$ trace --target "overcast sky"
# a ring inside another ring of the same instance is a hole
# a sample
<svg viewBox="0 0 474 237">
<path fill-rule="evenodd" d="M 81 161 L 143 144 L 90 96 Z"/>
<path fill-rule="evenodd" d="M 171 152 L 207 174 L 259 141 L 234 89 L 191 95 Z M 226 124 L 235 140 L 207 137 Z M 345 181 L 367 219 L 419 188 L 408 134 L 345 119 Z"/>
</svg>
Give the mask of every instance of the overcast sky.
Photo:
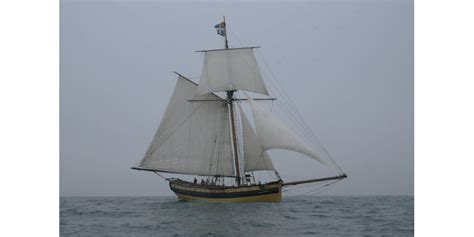
<svg viewBox="0 0 474 237">
<path fill-rule="evenodd" d="M 264 2 L 220 3 L 214 2 L 188 3 L 117 1 L 94 2 L 62 0 L 60 16 L 60 110 L 60 192 L 64 196 L 127 195 L 172 195 L 167 183 L 154 174 L 129 169 L 141 160 L 161 120 L 176 81 L 173 71 L 177 71 L 198 81 L 202 65 L 202 55 L 193 51 L 202 49 L 223 47 L 222 37 L 218 36 L 213 28 L 224 14 L 232 33 L 228 35 L 230 47 L 260 46 L 257 61 L 261 54 L 311 128 L 349 177 L 324 194 L 333 195 L 413 195 L 413 2 L 408 0 L 392 1 L 321 1 L 290 3 L 268 3 Z M 283 177 L 289 180 L 319 176 L 314 171 L 318 164 L 291 152 L 276 151 L 270 153 Z"/>
</svg>

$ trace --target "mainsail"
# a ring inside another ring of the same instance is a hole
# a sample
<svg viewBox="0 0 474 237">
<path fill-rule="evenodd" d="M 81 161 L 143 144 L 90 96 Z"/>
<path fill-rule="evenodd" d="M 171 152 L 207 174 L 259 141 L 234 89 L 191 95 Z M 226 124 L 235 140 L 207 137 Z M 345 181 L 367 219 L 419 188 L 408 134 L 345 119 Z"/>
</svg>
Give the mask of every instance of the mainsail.
<svg viewBox="0 0 474 237">
<path fill-rule="evenodd" d="M 198 102 L 189 102 L 196 94 L 197 84 L 181 76 L 179 76 L 176 86 L 171 99 L 161 123 L 157 131 L 153 140 L 140 164 L 140 168 L 184 174 L 203 175 L 214 176 L 212 175 L 234 176 L 233 160 L 231 148 L 229 125 L 228 119 L 229 115 L 226 101 L 214 94 L 207 94 L 200 97 L 202 99 L 211 101 L 206 103 Z"/>
<path fill-rule="evenodd" d="M 268 95 L 260 70 L 258 66 L 253 51 L 253 47 L 247 48 L 237 48 L 217 50 L 204 50 L 204 63 L 200 81 L 197 91 L 197 95 L 221 91 L 240 90 L 244 90 L 258 93 Z"/>
<path fill-rule="evenodd" d="M 247 96 L 249 102 L 253 113 L 257 135 L 258 140 L 264 151 L 272 149 L 282 149 L 291 150 L 308 156 L 326 165 L 328 164 L 321 159 L 314 149 L 311 148 L 307 145 L 290 129 L 282 122 L 255 102 L 253 99 Z"/>
</svg>

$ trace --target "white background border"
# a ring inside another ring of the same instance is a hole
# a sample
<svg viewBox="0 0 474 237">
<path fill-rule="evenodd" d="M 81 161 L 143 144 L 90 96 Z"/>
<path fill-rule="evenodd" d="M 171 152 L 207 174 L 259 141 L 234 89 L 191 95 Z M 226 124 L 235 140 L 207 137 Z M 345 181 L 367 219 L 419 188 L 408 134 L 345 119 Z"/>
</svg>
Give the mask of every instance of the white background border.
<svg viewBox="0 0 474 237">
<path fill-rule="evenodd" d="M 474 144 L 474 25 L 474 1 L 463 0 L 448 1 L 434 0 L 416 0 L 415 5 L 415 235 L 420 236 L 474 236 L 473 222 L 474 200 L 473 192 Z"/>
<path fill-rule="evenodd" d="M 474 206 L 473 186 L 474 150 L 474 6 L 473 1 L 416 0 L 415 5 L 415 232 L 417 236 L 474 236 L 473 220 Z M 2 226 L 0 236 L 59 236 L 59 1 L 13 0 L 0 2 L 0 155 L 3 169 L 0 173 L 1 197 L 0 203 Z"/>
<path fill-rule="evenodd" d="M 0 183 L 0 211 L 1 219 L 0 236 L 59 236 L 59 5 L 59 1 L 18 0 L 0 1 L 0 156 L 1 160 Z"/>
</svg>

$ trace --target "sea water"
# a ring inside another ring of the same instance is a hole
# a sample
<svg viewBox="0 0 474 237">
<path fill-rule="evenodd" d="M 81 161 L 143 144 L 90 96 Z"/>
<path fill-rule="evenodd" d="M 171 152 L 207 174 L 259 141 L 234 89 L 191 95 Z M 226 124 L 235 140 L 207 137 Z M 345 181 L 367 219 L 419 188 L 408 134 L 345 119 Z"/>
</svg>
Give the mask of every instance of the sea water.
<svg viewBox="0 0 474 237">
<path fill-rule="evenodd" d="M 413 236 L 414 230 L 414 223 L 413 196 L 301 196 L 299 197 L 285 197 L 281 203 L 229 203 L 189 202 L 177 201 L 175 197 L 62 197 L 60 203 L 60 230 L 61 236 L 315 236 Z"/>
</svg>

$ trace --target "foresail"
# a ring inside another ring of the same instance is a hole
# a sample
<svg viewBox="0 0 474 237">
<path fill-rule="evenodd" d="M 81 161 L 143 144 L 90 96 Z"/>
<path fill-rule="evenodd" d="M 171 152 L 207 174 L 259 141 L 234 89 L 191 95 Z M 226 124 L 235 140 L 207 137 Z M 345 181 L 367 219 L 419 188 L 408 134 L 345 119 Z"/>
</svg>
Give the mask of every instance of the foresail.
<svg viewBox="0 0 474 237">
<path fill-rule="evenodd" d="M 244 170 L 247 172 L 251 171 L 264 170 L 275 170 L 274 166 L 267 153 L 263 150 L 251 125 L 249 121 L 241 109 L 242 126 L 244 155 Z"/>
<path fill-rule="evenodd" d="M 196 95 L 201 95 L 214 92 L 230 90 L 244 90 L 258 93 L 268 95 L 261 73 L 256 61 L 252 48 L 241 48 L 237 49 L 215 50 L 204 51 L 204 65 Z"/>
<path fill-rule="evenodd" d="M 248 97 L 249 102 L 253 113 L 255 124 L 258 141 L 264 150 L 275 149 L 282 149 L 291 150 L 308 156 L 326 165 L 328 164 L 321 159 L 315 151 L 307 145 L 290 129 L 278 119 L 255 102 L 252 98 Z"/>
<path fill-rule="evenodd" d="M 180 76 L 177 83 L 171 99 L 161 123 L 149 148 L 139 167 L 177 173 L 200 175 L 213 175 L 234 176 L 233 163 L 231 154 L 230 135 L 228 120 L 228 110 L 225 101 L 219 97 L 213 94 L 208 94 L 200 98 L 206 100 L 215 100 L 204 102 L 189 102 L 196 94 L 197 84 L 185 78 Z"/>
</svg>

